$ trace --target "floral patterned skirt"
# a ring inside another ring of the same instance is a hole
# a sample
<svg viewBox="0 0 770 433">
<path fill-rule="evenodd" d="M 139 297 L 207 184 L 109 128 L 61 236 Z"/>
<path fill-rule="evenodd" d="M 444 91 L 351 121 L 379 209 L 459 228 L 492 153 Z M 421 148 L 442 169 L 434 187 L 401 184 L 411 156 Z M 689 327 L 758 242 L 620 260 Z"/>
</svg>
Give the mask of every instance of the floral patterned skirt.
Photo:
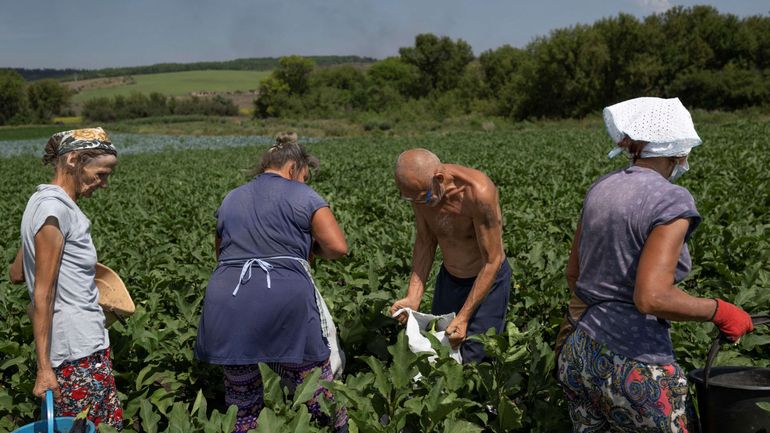
<svg viewBox="0 0 770 433">
<path fill-rule="evenodd" d="M 97 427 L 102 422 L 122 431 L 122 409 L 117 394 L 110 356 L 110 349 L 108 348 L 96 352 L 86 357 L 71 361 L 66 361 L 54 369 L 61 392 L 61 400 L 55 403 L 55 412 L 57 416 L 75 416 L 88 406 L 90 406 L 88 417 Z"/>
<path fill-rule="evenodd" d="M 558 375 L 567 399 L 574 432 L 675 432 L 679 433 L 698 432 L 699 428 L 690 396 L 685 372 L 675 363 L 662 365 L 647 364 L 614 353 L 590 337 L 579 327 L 567 339 L 558 360 Z"/>
</svg>

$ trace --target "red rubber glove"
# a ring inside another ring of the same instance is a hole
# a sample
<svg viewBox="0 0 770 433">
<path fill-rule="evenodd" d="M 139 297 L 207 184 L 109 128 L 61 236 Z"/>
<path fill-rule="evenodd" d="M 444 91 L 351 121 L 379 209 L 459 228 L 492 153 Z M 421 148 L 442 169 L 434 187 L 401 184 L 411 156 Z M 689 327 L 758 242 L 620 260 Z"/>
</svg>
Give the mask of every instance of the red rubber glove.
<svg viewBox="0 0 770 433">
<path fill-rule="evenodd" d="M 753 331 L 753 323 L 749 314 L 739 307 L 735 305 L 720 299 L 715 299 L 717 306 L 714 315 L 711 320 L 728 339 L 732 342 L 736 342 L 744 335 L 749 332 Z"/>
</svg>

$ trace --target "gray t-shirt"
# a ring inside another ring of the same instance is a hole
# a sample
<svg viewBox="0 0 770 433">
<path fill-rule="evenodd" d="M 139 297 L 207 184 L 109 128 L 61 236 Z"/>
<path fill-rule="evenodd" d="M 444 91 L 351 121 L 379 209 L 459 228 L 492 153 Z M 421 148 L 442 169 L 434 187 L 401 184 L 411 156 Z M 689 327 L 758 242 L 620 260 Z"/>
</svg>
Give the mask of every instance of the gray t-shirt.
<svg viewBox="0 0 770 433">
<path fill-rule="evenodd" d="M 30 297 L 32 300 L 35 283 L 35 236 L 44 224 L 48 217 L 56 217 L 64 239 L 64 247 L 58 277 L 50 342 L 50 358 L 53 366 L 57 368 L 62 362 L 77 360 L 109 346 L 108 332 L 105 325 L 105 316 L 98 302 L 99 293 L 94 281 L 97 257 L 90 233 L 90 222 L 64 190 L 57 185 L 39 185 L 29 200 L 23 215 L 21 226 L 21 236 L 23 252 L 23 266 Z"/>
<path fill-rule="evenodd" d="M 581 221 L 582 231 L 579 246 L 579 276 L 576 294 L 590 306 L 578 325 L 595 340 L 606 345 L 612 351 L 639 361 L 654 364 L 666 364 L 674 362 L 673 349 L 669 333 L 670 323 L 651 315 L 644 315 L 636 309 L 633 298 L 637 268 L 644 244 L 651 231 L 657 226 L 681 218 L 689 218 L 691 222 L 686 238 L 702 221 L 689 190 L 672 183 L 653 170 L 636 166 L 632 166 L 609 174 L 599 179 L 586 193 Z M 686 243 L 682 248 L 675 274 L 675 282 L 680 282 L 690 272 L 691 260 Z"/>
</svg>

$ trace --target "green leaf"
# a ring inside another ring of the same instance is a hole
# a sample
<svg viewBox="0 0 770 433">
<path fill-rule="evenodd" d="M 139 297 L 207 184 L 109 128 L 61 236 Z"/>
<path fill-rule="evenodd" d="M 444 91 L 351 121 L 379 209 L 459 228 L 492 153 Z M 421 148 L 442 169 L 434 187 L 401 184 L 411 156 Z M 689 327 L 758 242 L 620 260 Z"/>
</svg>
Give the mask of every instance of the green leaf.
<svg viewBox="0 0 770 433">
<path fill-rule="evenodd" d="M 432 413 L 438 410 L 444 389 L 445 379 L 442 377 L 440 377 L 437 382 L 433 384 L 431 388 L 429 393 L 424 400 L 424 403 L 427 410 Z"/>
<path fill-rule="evenodd" d="M 9 367 L 23 365 L 26 363 L 26 358 L 21 356 L 19 356 L 10 359 L 6 361 L 1 365 L 0 366 L 0 370 L 5 370 L 9 368 Z"/>
<path fill-rule="evenodd" d="M 111 426 L 105 423 L 100 423 L 98 430 L 99 433 L 118 433 L 118 430 Z"/>
<path fill-rule="evenodd" d="M 483 428 L 464 420 L 453 420 L 449 419 L 444 424 L 444 433 L 481 433 L 483 430 Z"/>
<path fill-rule="evenodd" d="M 282 389 L 279 376 L 265 363 L 260 363 L 259 368 L 263 383 L 265 407 L 269 407 L 273 408 L 285 404 L 285 395 Z"/>
<path fill-rule="evenodd" d="M 423 403 L 422 399 L 418 398 L 411 398 L 404 403 L 404 408 L 408 409 L 409 413 L 413 414 L 419 417 L 422 415 Z"/>
<path fill-rule="evenodd" d="M 257 420 L 257 433 L 288 433 L 287 425 L 269 408 L 263 408 Z"/>
<path fill-rule="evenodd" d="M 320 368 L 315 368 L 310 375 L 305 378 L 295 391 L 294 401 L 292 406 L 293 410 L 297 408 L 313 398 L 313 396 L 320 386 L 319 381 L 321 370 Z"/>
<path fill-rule="evenodd" d="M 311 418 L 310 414 L 306 405 L 301 405 L 296 413 L 291 415 L 291 421 L 288 426 L 288 431 L 292 433 L 306 433 L 310 432 L 310 428 Z"/>
<path fill-rule="evenodd" d="M 178 402 L 173 405 L 169 418 L 169 425 L 167 431 L 169 433 L 188 433 L 193 430 L 189 415 L 187 412 L 185 403 Z"/>
<path fill-rule="evenodd" d="M 155 413 L 152 408 L 152 404 L 146 399 L 141 401 L 140 405 L 140 409 L 141 425 L 144 432 L 149 433 L 157 433 L 158 429 L 158 423 L 162 417 Z"/>
<path fill-rule="evenodd" d="M 146 381 L 145 380 L 146 375 L 152 371 L 157 366 L 150 364 L 141 369 L 136 378 L 135 383 L 135 389 L 138 391 L 145 385 L 150 382 L 150 380 Z"/>
<path fill-rule="evenodd" d="M 505 431 L 515 429 L 521 428 L 522 424 L 522 412 L 510 399 L 503 397 L 498 404 L 498 414 L 497 423 L 500 428 Z"/>
<path fill-rule="evenodd" d="M 150 396 L 150 400 L 158 409 L 163 415 L 167 415 L 168 409 L 173 403 L 173 394 L 168 392 L 162 388 L 157 388 Z"/>
<path fill-rule="evenodd" d="M 202 422 L 206 422 L 207 402 L 201 390 L 199 389 L 194 403 L 192 408 L 191 413 L 197 413 L 198 419 Z"/>
<path fill-rule="evenodd" d="M 417 358 L 415 354 L 408 348 L 408 340 L 405 332 L 401 331 L 398 335 L 396 344 L 389 346 L 388 351 L 393 357 L 393 368 L 391 368 L 391 377 L 393 384 L 396 388 L 401 388 L 409 386 L 414 377 L 417 373 L 417 369 L 414 363 Z"/>
<path fill-rule="evenodd" d="M 235 405 L 230 405 L 227 411 L 222 418 L 221 423 L 223 433 L 224 432 L 230 432 L 234 429 L 237 418 L 238 407 Z"/>
<path fill-rule="evenodd" d="M 768 412 L 770 412 L 770 402 L 756 402 L 757 406 L 764 410 Z"/>
<path fill-rule="evenodd" d="M 440 360 L 441 364 L 437 369 L 446 380 L 447 389 L 450 391 L 457 391 L 462 388 L 465 384 L 462 365 L 451 359 Z"/>
<path fill-rule="evenodd" d="M 382 363 L 377 358 L 370 356 L 363 358 L 372 371 L 375 377 L 374 384 L 377 390 L 383 398 L 389 401 L 392 388 L 392 383 L 390 380 L 390 375 L 386 375 Z"/>
<path fill-rule="evenodd" d="M 739 344 L 743 349 L 747 350 L 751 350 L 758 346 L 765 346 L 770 345 L 770 335 L 762 335 L 751 333 L 753 334 L 748 334 L 742 337 Z"/>
<path fill-rule="evenodd" d="M 220 433 L 226 430 L 222 430 L 222 415 L 219 411 L 215 409 L 212 413 L 211 417 L 208 421 L 203 423 L 204 433 Z M 225 431 L 229 432 L 232 430 L 227 430 Z"/>
</svg>

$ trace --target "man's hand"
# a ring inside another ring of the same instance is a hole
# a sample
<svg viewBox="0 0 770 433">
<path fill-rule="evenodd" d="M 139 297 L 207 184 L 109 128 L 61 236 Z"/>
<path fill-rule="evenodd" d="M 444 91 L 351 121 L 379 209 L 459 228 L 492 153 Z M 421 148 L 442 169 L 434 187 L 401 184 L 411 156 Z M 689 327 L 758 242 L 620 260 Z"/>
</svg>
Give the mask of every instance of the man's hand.
<svg viewBox="0 0 770 433">
<path fill-rule="evenodd" d="M 60 400 L 61 396 L 57 379 L 53 369 L 49 368 L 38 369 L 35 383 L 32 394 L 38 397 L 44 397 L 46 390 L 51 389 L 53 392 L 55 400 Z"/>
<path fill-rule="evenodd" d="M 390 310 L 390 315 L 392 316 L 399 310 L 405 308 L 409 308 L 414 311 L 418 311 L 419 309 L 420 299 L 415 300 L 407 297 L 399 300 L 395 302 L 392 306 Z M 409 316 L 405 313 L 403 313 L 396 317 L 401 325 L 405 325 Z"/>
<path fill-rule="evenodd" d="M 466 339 L 466 335 L 468 323 L 468 321 L 457 316 L 456 316 L 449 325 L 446 329 L 446 336 L 448 337 L 450 344 L 453 349 L 457 349 L 464 341 Z"/>
</svg>

